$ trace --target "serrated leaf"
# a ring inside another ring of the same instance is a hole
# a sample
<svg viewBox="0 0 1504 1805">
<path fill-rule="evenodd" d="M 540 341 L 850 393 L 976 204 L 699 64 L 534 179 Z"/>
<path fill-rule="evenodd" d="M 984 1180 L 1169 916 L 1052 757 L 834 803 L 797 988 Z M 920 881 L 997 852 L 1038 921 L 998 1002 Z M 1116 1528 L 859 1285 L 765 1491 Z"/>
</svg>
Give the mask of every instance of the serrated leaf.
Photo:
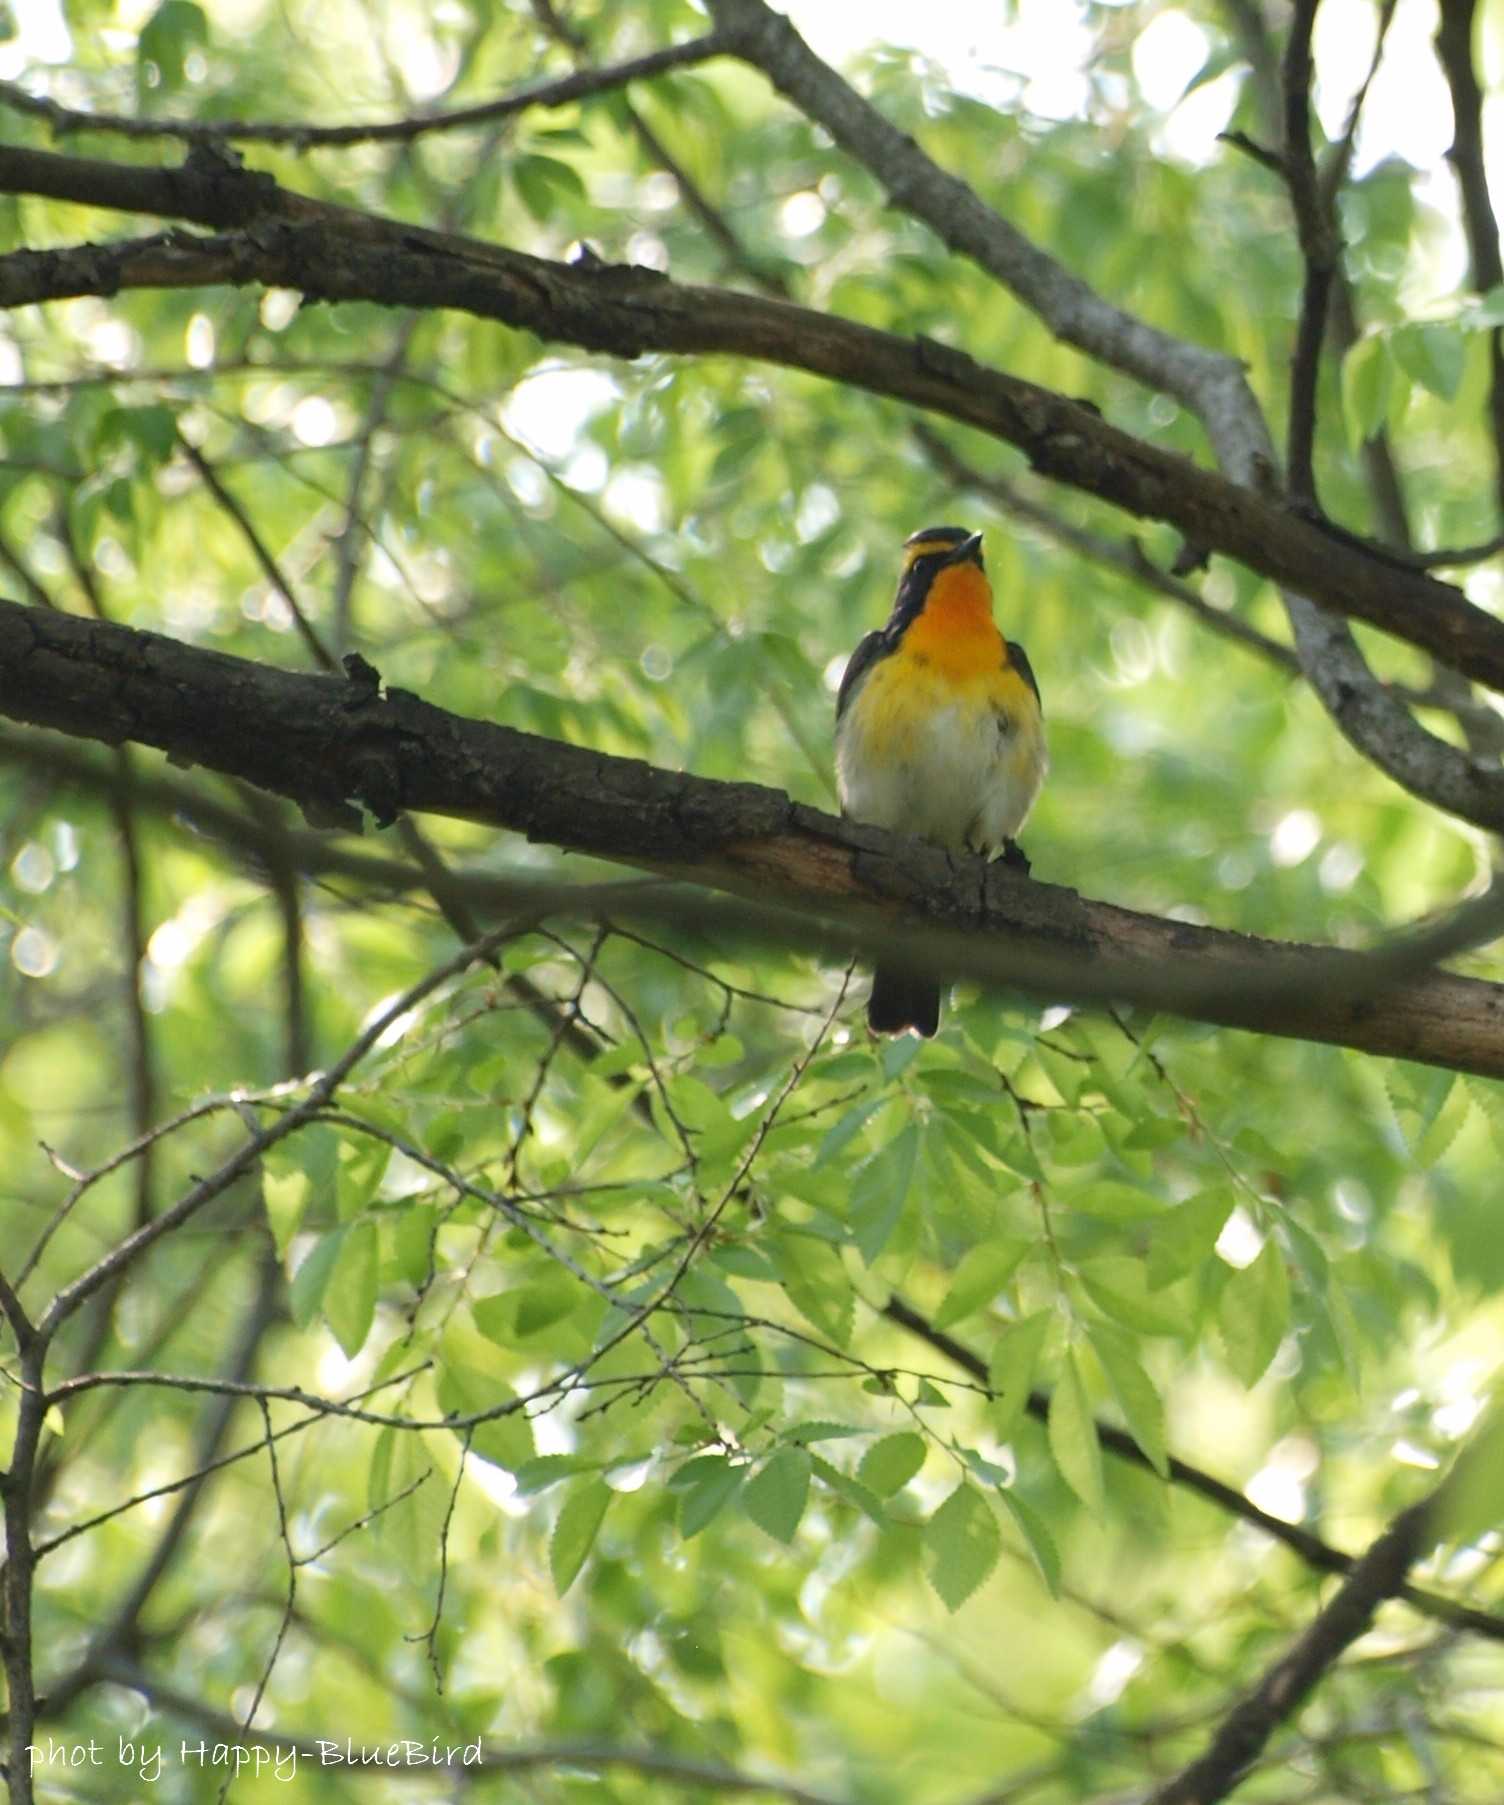
<svg viewBox="0 0 1504 1805">
<path fill-rule="evenodd" d="M 335 1180 L 336 1211 L 340 1222 L 350 1222 L 372 1202 L 388 1165 L 392 1149 L 387 1143 L 368 1136 L 344 1140 L 340 1145 Z"/>
<path fill-rule="evenodd" d="M 919 1152 L 920 1138 L 918 1129 L 911 1125 L 870 1159 L 859 1171 L 852 1187 L 852 1200 L 849 1219 L 854 1241 L 868 1266 L 872 1265 L 888 1243 L 901 1218 Z"/>
<path fill-rule="evenodd" d="M 1504 1083 L 1477 1077 L 1468 1077 L 1465 1081 L 1470 1097 L 1483 1114 L 1496 1149 L 1504 1157 Z"/>
<path fill-rule="evenodd" d="M 707 1469 L 696 1474 L 694 1482 L 682 1492 L 679 1510 L 679 1526 L 682 1537 L 687 1541 L 701 1532 L 720 1512 L 741 1487 L 748 1469 L 725 1458 L 711 1458 L 691 1465 Z"/>
<path fill-rule="evenodd" d="M 292 1278 L 289 1290 L 289 1305 L 294 1323 L 300 1328 L 306 1328 L 318 1314 L 328 1282 L 338 1260 L 346 1230 L 337 1230 L 320 1238 L 303 1258 Z"/>
<path fill-rule="evenodd" d="M 275 1249 L 279 1258 L 285 1257 L 288 1245 L 301 1224 L 312 1190 L 308 1175 L 302 1170 L 295 1168 L 281 1171 L 267 1170 L 263 1176 L 263 1198 Z"/>
<path fill-rule="evenodd" d="M 1193 1271 L 1213 1256 L 1215 1246 L 1235 1201 L 1230 1184 L 1209 1188 L 1156 1217 L 1149 1241 L 1147 1279 L 1150 1289 L 1158 1289 Z"/>
<path fill-rule="evenodd" d="M 799 1446 L 808 1446 L 819 1441 L 846 1439 L 863 1434 L 863 1430 L 853 1425 L 832 1421 L 817 1419 L 797 1423 L 782 1431 L 781 1440 Z"/>
<path fill-rule="evenodd" d="M 1272 1233 L 1257 1258 L 1248 1266 L 1230 1274 L 1224 1284 L 1218 1304 L 1218 1317 L 1230 1366 L 1242 1383 L 1250 1387 L 1262 1376 L 1279 1347 L 1290 1321 L 1289 1284 L 1282 1253 Z"/>
<path fill-rule="evenodd" d="M 1030 1250 L 1031 1243 L 998 1237 L 978 1244 L 969 1249 L 957 1266 L 950 1287 L 934 1318 L 935 1328 L 946 1328 L 987 1305 L 1002 1291 Z"/>
<path fill-rule="evenodd" d="M 1061 1571 L 1061 1562 L 1057 1544 L 1043 1518 L 1012 1489 L 1000 1489 L 998 1495 L 1022 1534 L 1031 1557 L 1052 1597 L 1059 1597 Z"/>
<path fill-rule="evenodd" d="M 810 1237 L 802 1236 L 770 1243 L 766 1248 L 789 1300 L 819 1332 L 840 1347 L 848 1345 L 854 1325 L 855 1303 L 852 1286 L 839 1256 L 832 1248 Z"/>
<path fill-rule="evenodd" d="M 1188 1327 L 1183 1300 L 1164 1291 L 1152 1291 L 1142 1261 L 1123 1255 L 1111 1255 L 1081 1264 L 1077 1273 L 1083 1288 L 1102 1312 L 1143 1335 L 1182 1335 Z"/>
<path fill-rule="evenodd" d="M 864 1454 L 858 1466 L 857 1478 L 879 1497 L 888 1497 L 902 1488 L 923 1466 L 927 1451 L 925 1439 L 917 1433 L 909 1431 L 888 1435 L 872 1445 Z"/>
<path fill-rule="evenodd" d="M 379 1237 L 375 1222 L 365 1220 L 353 1224 L 343 1233 L 336 1262 L 323 1291 L 322 1312 L 347 1359 L 353 1359 L 363 1345 L 374 1320 L 379 1264 Z"/>
<path fill-rule="evenodd" d="M 1435 1534 L 1465 1545 L 1498 1528 L 1504 1519 L 1504 1409 L 1495 1404 L 1472 1433 L 1442 1493 L 1442 1509 L 1435 1524 Z"/>
<path fill-rule="evenodd" d="M 446 1343 L 437 1390 L 441 1411 L 448 1417 L 471 1417 L 512 1404 L 514 1395 L 507 1385 L 467 1366 L 450 1354 Z M 514 1473 L 536 1459 L 531 1426 L 524 1411 L 519 1408 L 472 1425 L 467 1439 L 471 1451 L 495 1465 Z M 464 1428 L 453 1431 L 462 1441 L 467 1437 Z"/>
<path fill-rule="evenodd" d="M 852 1503 L 880 1527 L 886 1527 L 889 1522 L 880 1501 L 870 1488 L 857 1479 L 840 1471 L 817 1455 L 811 1457 L 812 1473 L 832 1492 Z"/>
<path fill-rule="evenodd" d="M 1099 1516 L 1105 1506 L 1099 1440 L 1075 1350 L 1070 1351 L 1052 1393 L 1048 1416 L 1048 1438 L 1052 1454 L 1063 1478 L 1090 1512 Z"/>
<path fill-rule="evenodd" d="M 884 1095 L 862 1100 L 846 1111 L 826 1134 L 816 1152 L 812 1165 L 817 1168 L 834 1159 L 861 1130 L 867 1122 L 888 1100 Z"/>
<path fill-rule="evenodd" d="M 1000 1554 L 1001 1538 L 995 1514 L 983 1494 L 964 1481 L 933 1514 L 924 1529 L 924 1541 L 932 1557 L 926 1575 L 948 1610 L 957 1611 L 992 1572 Z"/>
<path fill-rule="evenodd" d="M 1099 1323 L 1089 1327 L 1089 1338 L 1132 1436 L 1161 1478 L 1169 1477 L 1168 1455 L 1164 1408 L 1157 1390 L 1139 1360 L 1132 1338 L 1111 1324 Z"/>
<path fill-rule="evenodd" d="M 577 1483 L 566 1498 L 555 1524 L 549 1544 L 549 1564 L 557 1595 L 562 1598 L 573 1584 L 592 1548 L 613 1496 L 609 1487 L 599 1478 L 588 1478 Z"/>
<path fill-rule="evenodd" d="M 995 1341 L 989 1362 L 988 1383 L 992 1394 L 987 1414 L 994 1433 L 1002 1441 L 1008 1440 L 1027 1409 L 1036 1370 L 1053 1319 L 1051 1312 L 1041 1311 L 1022 1319 L 1004 1331 Z"/>
<path fill-rule="evenodd" d="M 1108 1220 L 1119 1221 L 1135 1221 L 1163 1214 L 1162 1200 L 1152 1193 L 1118 1181 L 1100 1180 L 1071 1188 L 1062 1199 L 1071 1207 Z"/>
<path fill-rule="evenodd" d="M 777 1451 L 740 1490 L 740 1503 L 747 1516 L 770 1536 L 785 1544 L 792 1542 L 807 1503 L 811 1472 L 811 1456 L 798 1447 L 786 1447 Z"/>
</svg>

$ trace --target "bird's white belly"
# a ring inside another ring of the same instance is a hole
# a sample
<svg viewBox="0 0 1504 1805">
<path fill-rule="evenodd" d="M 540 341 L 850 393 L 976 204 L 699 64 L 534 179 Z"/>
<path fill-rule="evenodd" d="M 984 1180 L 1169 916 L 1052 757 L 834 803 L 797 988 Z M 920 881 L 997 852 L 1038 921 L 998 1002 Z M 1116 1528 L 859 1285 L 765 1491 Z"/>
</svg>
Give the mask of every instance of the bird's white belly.
<svg viewBox="0 0 1504 1805">
<path fill-rule="evenodd" d="M 1018 831 L 1038 792 L 1045 769 L 1043 737 L 1036 722 L 1014 722 L 977 697 L 937 707 L 851 709 L 842 722 L 837 744 L 837 773 L 843 809 L 853 819 L 921 835 L 955 850 L 995 851 Z"/>
</svg>

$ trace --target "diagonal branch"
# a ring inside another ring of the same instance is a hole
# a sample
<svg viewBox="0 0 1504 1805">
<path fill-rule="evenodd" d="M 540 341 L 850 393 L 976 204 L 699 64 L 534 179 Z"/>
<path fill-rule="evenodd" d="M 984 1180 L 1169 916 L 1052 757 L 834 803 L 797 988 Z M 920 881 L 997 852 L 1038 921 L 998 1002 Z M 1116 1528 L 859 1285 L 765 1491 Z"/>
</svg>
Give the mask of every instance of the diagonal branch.
<svg viewBox="0 0 1504 1805">
<path fill-rule="evenodd" d="M 1287 1720 L 1351 1644 L 1368 1630 L 1378 1606 L 1403 1591 L 1408 1571 L 1435 1538 L 1433 1528 L 1439 1493 L 1401 1513 L 1353 1567 L 1332 1600 L 1320 1611 L 1293 1647 L 1269 1668 L 1253 1692 L 1226 1717 L 1205 1754 L 1153 1793 L 1146 1805 L 1213 1805 L 1237 1786 L 1272 1735 Z"/>
<path fill-rule="evenodd" d="M 903 837 L 831 818 L 764 787 L 699 779 L 449 714 L 399 690 L 380 695 L 375 671 L 352 660 L 350 681 L 280 671 L 150 634 L 0 601 L 0 713 L 84 738 L 139 741 L 294 799 L 324 823 L 359 824 L 354 798 L 385 823 L 407 808 L 484 822 L 598 857 L 754 899 L 750 926 L 787 939 L 767 910 L 779 907 L 840 922 L 817 935 L 827 944 L 892 945 L 901 918 L 925 921 L 922 958 L 939 973 L 964 973 L 1055 1000 L 1118 998 L 1221 1024 L 1331 1042 L 1494 1075 L 1504 1074 L 1504 986 L 1420 970 L 1498 931 L 1496 903 L 1381 956 L 1284 946 L 1117 909 Z M 593 906 L 630 916 L 631 902 L 616 895 Z M 534 911 L 568 907 L 557 892 L 533 900 Z"/>
<path fill-rule="evenodd" d="M 1237 1488 L 1172 1454 L 1167 1461 L 1170 1482 L 1277 1541 L 1318 1573 L 1351 1574 L 1360 1563 L 1359 1558 L 1348 1555 L 1305 1528 L 1264 1511 Z M 895 1292 L 882 1307 L 882 1314 L 917 1337 L 984 1385 L 988 1382 L 988 1363 L 949 1333 L 936 1327 Z M 1468 1629 L 1493 1641 L 1504 1641 L 1504 1617 L 1465 1605 L 1434 1592 L 1405 1583 L 1396 1593 L 1419 1614 L 1455 1629 Z M 1151 1472 L 1156 1469 L 1130 1433 L 1109 1423 L 1098 1422 L 1095 1430 L 1106 1453 Z M 1048 1423 L 1050 1399 L 1046 1392 L 1033 1391 L 1028 1399 L 1027 1414 L 1042 1425 Z"/>
</svg>

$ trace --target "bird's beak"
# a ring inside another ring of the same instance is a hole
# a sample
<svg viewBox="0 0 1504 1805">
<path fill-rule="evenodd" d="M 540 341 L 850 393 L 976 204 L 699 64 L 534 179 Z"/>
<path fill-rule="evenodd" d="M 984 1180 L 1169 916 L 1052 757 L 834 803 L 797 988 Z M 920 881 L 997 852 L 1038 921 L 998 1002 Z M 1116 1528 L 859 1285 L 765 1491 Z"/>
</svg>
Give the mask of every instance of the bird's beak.
<svg viewBox="0 0 1504 1805">
<path fill-rule="evenodd" d="M 981 568 L 983 564 L 982 551 L 983 535 L 977 531 L 958 545 L 945 561 L 947 566 L 970 562 Z"/>
</svg>

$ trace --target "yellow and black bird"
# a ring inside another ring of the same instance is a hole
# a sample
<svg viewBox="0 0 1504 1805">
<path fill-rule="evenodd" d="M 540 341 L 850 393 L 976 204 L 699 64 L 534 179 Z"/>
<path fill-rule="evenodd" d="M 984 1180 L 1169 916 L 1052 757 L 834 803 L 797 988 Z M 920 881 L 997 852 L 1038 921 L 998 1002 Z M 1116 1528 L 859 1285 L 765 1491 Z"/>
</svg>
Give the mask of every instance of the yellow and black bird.
<svg viewBox="0 0 1504 1805">
<path fill-rule="evenodd" d="M 953 850 L 1025 861 L 1013 841 L 1045 778 L 1047 758 L 1038 686 L 1023 648 L 1003 637 L 993 619 L 993 597 L 984 567 L 981 535 L 956 526 L 937 526 L 913 533 L 905 543 L 897 595 L 887 624 L 862 638 L 846 667 L 837 698 L 836 751 L 838 785 L 843 813 L 858 821 L 917 834 Z M 867 1021 L 874 1033 L 937 1032 L 941 990 L 936 980 L 894 967 L 874 969 Z"/>
</svg>

